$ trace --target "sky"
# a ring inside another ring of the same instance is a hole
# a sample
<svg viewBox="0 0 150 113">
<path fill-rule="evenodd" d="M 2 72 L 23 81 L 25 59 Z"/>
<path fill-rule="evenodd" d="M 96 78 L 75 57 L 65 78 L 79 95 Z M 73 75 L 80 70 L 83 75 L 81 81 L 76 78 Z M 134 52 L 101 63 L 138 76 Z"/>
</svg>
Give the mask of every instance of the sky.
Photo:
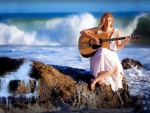
<svg viewBox="0 0 150 113">
<path fill-rule="evenodd" d="M 134 11 L 145 12 L 149 12 L 150 10 L 150 0 L 0 0 L 0 13 L 30 13 L 40 12 L 44 13 L 51 12 L 100 12 L 109 11 L 113 12 L 117 11 L 121 12 L 122 11 Z"/>
</svg>

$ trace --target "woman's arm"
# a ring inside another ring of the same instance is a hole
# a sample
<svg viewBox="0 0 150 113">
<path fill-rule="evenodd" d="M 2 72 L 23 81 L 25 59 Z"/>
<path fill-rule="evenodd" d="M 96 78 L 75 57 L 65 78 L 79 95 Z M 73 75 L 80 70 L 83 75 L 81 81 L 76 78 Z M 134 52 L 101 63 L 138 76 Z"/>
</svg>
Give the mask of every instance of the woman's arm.
<svg viewBox="0 0 150 113">
<path fill-rule="evenodd" d="M 122 44 L 121 41 L 122 40 L 117 40 L 116 43 L 117 50 L 122 50 L 120 49 L 124 48 L 125 45 L 129 42 L 130 38 L 131 37 L 126 37 L 124 41 L 123 42 Z M 118 37 L 122 36 L 121 35 L 120 31 L 118 30 L 117 38 Z"/>
<path fill-rule="evenodd" d="M 94 43 L 98 45 L 99 43 L 99 42 L 98 38 L 95 37 L 91 34 L 95 34 L 99 31 L 98 30 L 96 26 L 95 28 L 87 29 L 81 31 L 80 33 L 81 35 L 86 37 L 92 39 Z"/>
</svg>

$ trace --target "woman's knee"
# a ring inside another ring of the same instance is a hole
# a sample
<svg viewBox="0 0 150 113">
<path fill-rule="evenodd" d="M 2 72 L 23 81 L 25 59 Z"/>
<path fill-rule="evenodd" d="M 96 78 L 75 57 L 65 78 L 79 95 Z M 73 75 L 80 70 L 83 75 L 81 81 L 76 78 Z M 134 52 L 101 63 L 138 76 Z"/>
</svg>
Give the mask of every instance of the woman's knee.
<svg viewBox="0 0 150 113">
<path fill-rule="evenodd" d="M 118 65 L 116 65 L 113 70 L 116 71 L 118 67 Z"/>
<path fill-rule="evenodd" d="M 110 72 L 113 72 L 117 70 L 118 66 L 117 65 L 114 67 L 113 68 Z"/>
<path fill-rule="evenodd" d="M 118 65 L 117 65 L 113 68 L 116 69 L 118 68 Z"/>
</svg>

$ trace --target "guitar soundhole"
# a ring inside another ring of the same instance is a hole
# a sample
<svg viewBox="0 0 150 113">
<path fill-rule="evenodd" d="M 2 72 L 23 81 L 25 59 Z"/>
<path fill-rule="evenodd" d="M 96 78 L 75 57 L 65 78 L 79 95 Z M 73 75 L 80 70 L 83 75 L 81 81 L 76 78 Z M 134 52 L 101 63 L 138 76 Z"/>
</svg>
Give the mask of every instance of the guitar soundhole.
<svg viewBox="0 0 150 113">
<path fill-rule="evenodd" d="M 92 49 L 97 49 L 101 47 L 103 45 L 99 45 L 93 44 L 92 47 Z"/>
</svg>

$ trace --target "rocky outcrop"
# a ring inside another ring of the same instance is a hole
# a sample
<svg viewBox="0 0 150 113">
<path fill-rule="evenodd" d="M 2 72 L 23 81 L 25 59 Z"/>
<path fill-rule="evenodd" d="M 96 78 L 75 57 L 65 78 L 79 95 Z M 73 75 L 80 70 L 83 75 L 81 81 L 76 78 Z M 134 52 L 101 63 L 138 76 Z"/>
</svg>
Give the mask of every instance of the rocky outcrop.
<svg viewBox="0 0 150 113">
<path fill-rule="evenodd" d="M 113 108 L 130 107 L 132 102 L 132 101 L 128 92 L 128 87 L 126 83 L 125 79 L 123 79 L 123 89 L 120 89 L 118 93 L 112 91 L 110 86 L 107 86 L 101 87 L 97 84 L 96 90 L 92 92 L 89 87 L 90 83 L 90 79 L 93 77 L 90 73 L 85 70 L 72 68 L 71 67 L 55 66 L 49 66 L 44 64 L 40 62 L 36 62 L 34 61 L 32 65 L 31 77 L 38 79 L 39 85 L 37 88 L 38 89 L 39 97 L 37 100 L 38 102 L 43 101 L 49 100 L 52 102 L 65 104 L 75 108 L 82 108 L 86 107 L 89 108 Z M 42 88 L 43 86 L 41 85 L 44 85 L 44 89 Z"/>
<path fill-rule="evenodd" d="M 27 109 L 31 108 L 31 104 L 33 106 L 38 106 L 39 108 L 48 109 L 55 109 L 60 108 L 62 109 L 75 108 L 79 109 L 80 108 L 125 108 L 133 106 L 133 102 L 129 94 L 128 90 L 128 86 L 124 77 L 122 81 L 123 83 L 123 88 L 118 91 L 119 92 L 114 92 L 111 90 L 111 86 L 109 85 L 102 87 L 97 84 L 95 90 L 91 92 L 90 85 L 90 81 L 93 77 L 90 73 L 90 72 L 83 69 L 79 69 L 70 67 L 53 65 L 45 65 L 44 63 L 37 61 L 32 61 L 31 65 L 31 69 L 29 75 L 31 78 L 31 80 L 29 80 L 30 85 L 26 85 L 23 81 L 18 80 L 14 80 L 10 81 L 9 86 L 9 91 L 10 91 L 12 95 L 10 98 L 11 99 L 10 104 L 12 108 Z M 35 93 L 36 91 L 36 97 L 34 94 L 32 97 L 28 98 L 21 95 L 31 93 Z M 8 59 L 9 61 L 14 62 L 18 61 L 19 60 L 13 59 Z M 21 96 L 16 99 L 15 95 L 19 95 L 18 94 Z M 20 65 L 20 63 L 17 64 Z"/>
<path fill-rule="evenodd" d="M 132 69 L 134 67 L 140 68 L 141 67 L 145 67 L 138 61 L 133 59 L 125 58 L 124 60 L 123 58 L 121 65 L 122 63 L 123 69 Z"/>
<path fill-rule="evenodd" d="M 16 59 L 12 59 L 8 57 L 0 57 L 0 75 L 6 74 L 11 71 L 16 71 L 19 67 L 26 59 L 24 58 Z"/>
</svg>

